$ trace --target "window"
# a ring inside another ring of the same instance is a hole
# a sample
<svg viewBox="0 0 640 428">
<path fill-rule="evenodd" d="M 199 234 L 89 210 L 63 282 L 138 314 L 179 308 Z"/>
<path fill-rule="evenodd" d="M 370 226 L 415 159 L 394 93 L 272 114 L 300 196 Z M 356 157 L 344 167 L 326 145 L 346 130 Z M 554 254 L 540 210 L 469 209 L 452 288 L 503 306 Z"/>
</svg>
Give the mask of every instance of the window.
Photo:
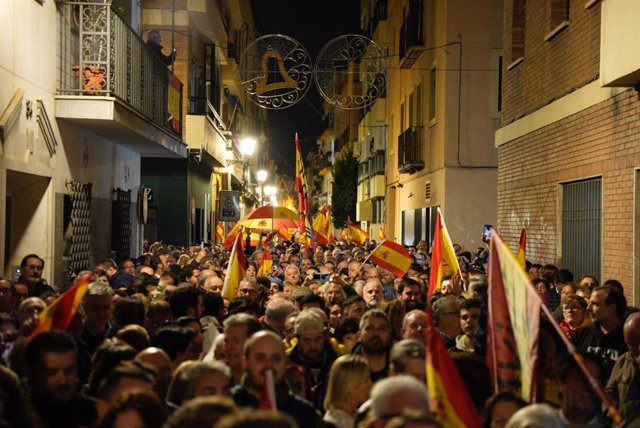
<svg viewBox="0 0 640 428">
<path fill-rule="evenodd" d="M 426 240 L 431 247 L 435 229 L 435 222 L 437 210 L 437 206 L 433 206 L 431 207 L 421 208 L 402 212 L 402 245 L 416 245 L 419 240 Z"/>
<path fill-rule="evenodd" d="M 502 110 L 502 83 L 503 61 L 502 49 L 492 49 L 492 87 L 491 114 L 492 118 L 499 118 Z"/>
<path fill-rule="evenodd" d="M 569 21 L 570 5 L 570 0 L 551 0 L 551 30 L 555 29 L 558 26 L 564 22 Z"/>
<path fill-rule="evenodd" d="M 422 89 L 422 84 L 420 83 L 416 86 L 415 95 L 416 104 L 415 111 L 415 119 L 414 124 L 417 126 L 421 126 L 423 122 Z"/>
<path fill-rule="evenodd" d="M 602 178 L 597 178 L 562 184 L 562 254 L 563 266 L 568 269 L 577 277 L 587 274 L 600 278 L 601 270 L 602 191 Z"/>
<path fill-rule="evenodd" d="M 372 223 L 382 223 L 384 215 L 384 198 L 376 198 L 372 200 Z"/>
<path fill-rule="evenodd" d="M 436 119 L 436 69 L 435 64 L 431 69 L 429 73 L 429 104 L 428 108 L 429 120 L 431 126 Z"/>
<path fill-rule="evenodd" d="M 511 36 L 511 56 L 510 60 L 512 63 L 523 57 L 525 53 L 525 32 L 526 10 L 526 0 L 513 0 Z"/>
</svg>

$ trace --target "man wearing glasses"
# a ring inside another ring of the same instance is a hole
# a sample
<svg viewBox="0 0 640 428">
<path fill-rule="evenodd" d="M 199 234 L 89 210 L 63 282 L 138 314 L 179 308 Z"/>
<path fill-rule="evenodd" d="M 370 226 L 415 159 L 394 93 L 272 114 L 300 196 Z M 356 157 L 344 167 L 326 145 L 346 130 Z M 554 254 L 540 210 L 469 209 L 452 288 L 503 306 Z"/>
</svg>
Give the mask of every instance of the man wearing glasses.
<svg viewBox="0 0 640 428">
<path fill-rule="evenodd" d="M 36 254 L 29 254 L 22 259 L 20 266 L 20 270 L 21 274 L 18 281 L 27 285 L 29 289 L 29 297 L 38 297 L 46 293 L 50 293 L 54 294 L 55 292 L 54 288 L 46 283 L 42 278 L 42 275 L 44 267 L 44 260 Z"/>
</svg>

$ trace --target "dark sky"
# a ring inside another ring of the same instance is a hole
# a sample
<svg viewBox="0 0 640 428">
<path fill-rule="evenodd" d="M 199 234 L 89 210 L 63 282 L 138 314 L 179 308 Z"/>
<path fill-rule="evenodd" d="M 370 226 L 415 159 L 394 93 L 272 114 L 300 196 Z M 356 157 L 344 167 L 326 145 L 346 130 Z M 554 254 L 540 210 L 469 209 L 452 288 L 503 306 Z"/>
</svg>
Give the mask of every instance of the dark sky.
<svg viewBox="0 0 640 428">
<path fill-rule="evenodd" d="M 359 34 L 359 18 L 360 0 L 251 0 L 258 35 L 283 34 L 292 37 L 302 44 L 309 54 L 313 65 L 323 46 L 337 36 L 354 33 Z M 321 114 L 322 108 L 320 95 L 314 81 L 303 99 L 293 106 L 282 110 L 269 110 L 269 148 L 270 156 L 279 166 L 279 172 L 294 176 L 295 150 L 294 142 L 295 132 L 298 132 L 303 153 L 315 149 L 317 137 L 322 133 L 323 129 Z"/>
</svg>

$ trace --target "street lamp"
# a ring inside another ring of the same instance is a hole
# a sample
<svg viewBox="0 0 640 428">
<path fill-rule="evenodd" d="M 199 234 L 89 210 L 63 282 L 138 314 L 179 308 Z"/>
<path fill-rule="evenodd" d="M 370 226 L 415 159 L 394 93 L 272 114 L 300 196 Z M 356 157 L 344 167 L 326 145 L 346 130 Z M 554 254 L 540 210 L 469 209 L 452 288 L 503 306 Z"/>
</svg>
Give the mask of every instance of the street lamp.
<svg viewBox="0 0 640 428">
<path fill-rule="evenodd" d="M 260 186 L 260 205 L 263 205 L 264 195 L 264 184 L 267 179 L 268 173 L 265 169 L 261 169 L 256 172 L 256 178 Z"/>
<path fill-rule="evenodd" d="M 273 185 L 266 185 L 268 186 L 264 186 L 264 196 L 268 196 L 269 200 L 273 206 L 277 206 L 278 205 L 277 200 L 277 195 L 276 197 L 277 191 L 277 187 Z"/>
<path fill-rule="evenodd" d="M 250 138 L 243 138 L 240 142 L 240 151 L 241 155 L 248 157 L 252 156 L 255 151 L 257 143 L 256 139 Z"/>
</svg>

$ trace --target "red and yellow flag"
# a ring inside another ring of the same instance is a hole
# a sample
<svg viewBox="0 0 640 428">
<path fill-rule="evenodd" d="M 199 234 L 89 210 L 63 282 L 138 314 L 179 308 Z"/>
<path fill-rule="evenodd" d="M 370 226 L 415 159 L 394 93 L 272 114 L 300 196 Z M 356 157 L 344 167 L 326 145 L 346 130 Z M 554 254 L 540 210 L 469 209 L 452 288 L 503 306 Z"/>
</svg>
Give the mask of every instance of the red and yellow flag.
<svg viewBox="0 0 640 428">
<path fill-rule="evenodd" d="M 379 239 L 382 241 L 386 240 L 386 234 L 384 228 L 385 227 L 380 227 L 379 232 Z"/>
<path fill-rule="evenodd" d="M 220 243 L 224 242 L 224 226 L 222 221 L 217 221 L 215 235 L 215 241 L 216 243 Z"/>
<path fill-rule="evenodd" d="M 243 250 L 242 239 L 243 233 L 237 233 L 231 252 L 228 264 L 222 292 L 223 297 L 229 300 L 233 300 L 236 296 L 239 283 L 246 275 L 246 267 L 247 265 Z"/>
<path fill-rule="evenodd" d="M 316 242 L 321 245 L 325 245 L 333 242 L 333 237 L 331 209 L 329 206 L 323 206 L 318 213 L 315 218 L 312 225 L 313 229 L 313 235 Z"/>
<path fill-rule="evenodd" d="M 522 228 L 520 236 L 516 255 L 516 259 L 524 270 L 526 266 L 526 232 L 525 228 Z"/>
<path fill-rule="evenodd" d="M 433 318 L 429 305 L 426 311 L 427 317 L 426 374 L 430 409 L 445 428 L 465 427 L 470 428 L 480 428 L 482 424 L 470 395 L 455 365 L 434 325 Z"/>
<path fill-rule="evenodd" d="M 71 322 L 88 288 L 88 286 L 94 279 L 96 275 L 92 272 L 87 272 L 78 276 L 73 285 L 49 305 L 39 316 L 39 321 L 37 326 L 28 337 L 29 341 L 38 334 L 42 332 L 53 330 L 60 330 L 65 331 Z"/>
<path fill-rule="evenodd" d="M 529 277 L 519 264 L 508 247 L 492 229 L 490 244 L 490 257 L 487 335 L 487 361 L 496 391 L 509 390 L 518 393 L 528 402 L 535 394 L 535 370 L 537 357 L 539 324 L 540 320 L 541 300 L 535 289 L 531 286 Z"/>
<path fill-rule="evenodd" d="M 225 238 L 223 242 L 223 247 L 226 249 L 230 249 L 233 245 L 235 241 L 238 234 L 241 234 L 243 242 L 243 246 L 246 239 L 247 234 L 250 233 L 250 246 L 257 246 L 260 238 L 260 234 L 255 232 L 251 232 L 245 229 L 243 232 L 243 226 L 236 224 Z"/>
<path fill-rule="evenodd" d="M 347 217 L 347 236 L 351 241 L 362 245 L 368 237 L 368 233 L 363 230 L 359 227 L 351 222 L 350 217 Z"/>
<path fill-rule="evenodd" d="M 258 269 L 257 274 L 259 276 L 269 276 L 271 272 L 273 264 L 273 258 L 270 251 L 265 248 L 263 252 L 263 256 Z"/>
<path fill-rule="evenodd" d="M 401 279 L 408 271 L 412 263 L 413 259 L 409 252 L 401 245 L 391 241 L 385 240 L 374 249 L 369 258 L 373 262 L 392 273 Z"/>
<path fill-rule="evenodd" d="M 300 147 L 300 143 L 297 132 L 295 135 L 296 155 L 296 191 L 298 194 L 299 229 L 300 234 L 299 239 L 300 243 L 307 245 L 312 245 L 312 229 L 308 217 L 310 214 L 310 206 L 307 193 L 308 189 L 304 168 L 303 160 Z"/>
<path fill-rule="evenodd" d="M 433 293 L 440 289 L 442 279 L 448 276 L 452 276 L 460 270 L 451 239 L 448 232 L 439 207 L 437 211 L 434 236 L 431 259 L 431 268 L 429 278 L 428 297 L 431 297 Z"/>
</svg>

